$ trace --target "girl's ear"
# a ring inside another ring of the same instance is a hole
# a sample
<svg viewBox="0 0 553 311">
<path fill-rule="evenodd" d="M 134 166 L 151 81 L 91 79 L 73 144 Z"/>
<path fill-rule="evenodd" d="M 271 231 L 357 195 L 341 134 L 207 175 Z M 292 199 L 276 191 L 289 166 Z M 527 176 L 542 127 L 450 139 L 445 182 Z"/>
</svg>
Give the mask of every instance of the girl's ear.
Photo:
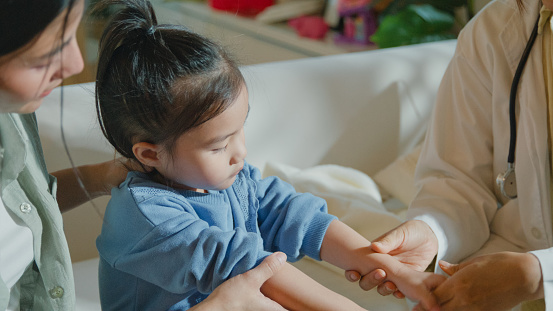
<svg viewBox="0 0 553 311">
<path fill-rule="evenodd" d="M 161 146 L 145 142 L 140 142 L 135 144 L 134 143 L 132 150 L 134 154 L 138 161 L 147 166 L 154 167 L 159 167 L 161 164 L 159 155 L 160 157 Z"/>
</svg>

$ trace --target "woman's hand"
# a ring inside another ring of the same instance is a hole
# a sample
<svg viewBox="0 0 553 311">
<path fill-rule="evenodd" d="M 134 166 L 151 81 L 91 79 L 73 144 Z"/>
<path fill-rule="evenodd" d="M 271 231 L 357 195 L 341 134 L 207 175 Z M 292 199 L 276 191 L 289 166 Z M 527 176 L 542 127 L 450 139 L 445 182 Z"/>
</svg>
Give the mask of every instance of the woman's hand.
<svg viewBox="0 0 553 311">
<path fill-rule="evenodd" d="M 142 165 L 137 161 L 132 159 L 128 159 L 123 157 L 118 157 L 111 161 L 109 161 L 98 164 L 104 167 L 105 177 L 102 181 L 102 190 L 104 195 L 109 195 L 112 188 L 117 187 L 124 181 L 129 171 L 136 171 L 145 172 L 151 169 Z"/>
<path fill-rule="evenodd" d="M 529 253 L 521 253 L 503 252 L 478 257 L 455 266 L 443 261 L 439 262 L 440 268 L 452 276 L 435 289 L 434 293 L 442 311 L 457 310 L 461 311 L 466 310 L 474 311 L 483 310 L 489 311 L 510 309 L 522 302 L 542 298 L 544 294 L 540 264 L 537 258 Z"/>
<path fill-rule="evenodd" d="M 286 261 L 286 254 L 278 252 L 265 258 L 259 266 L 243 274 L 234 277 L 228 280 L 215 289 L 203 302 L 190 309 L 190 311 L 216 310 L 221 311 L 285 311 L 285 309 L 277 303 L 263 295 L 260 291 L 260 287 L 270 278 L 283 267 Z"/>
<path fill-rule="evenodd" d="M 438 250 L 438 244 L 436 236 L 427 224 L 418 220 L 412 220 L 404 223 L 381 236 L 372 242 L 371 247 L 375 252 L 387 254 L 392 256 L 409 267 L 418 271 L 424 271 L 432 261 Z M 377 286 L 378 292 L 382 295 L 394 294 L 398 298 L 402 298 L 405 296 L 399 292 L 393 283 L 386 281 L 386 272 L 380 269 L 377 269 L 362 277 L 356 271 L 346 271 L 346 278 L 351 281 L 359 281 L 359 286 L 365 290 L 369 290 Z"/>
<path fill-rule="evenodd" d="M 127 174 L 130 170 L 145 171 L 145 168 L 136 161 L 120 157 L 112 160 L 96 164 L 79 166 L 74 169 L 70 168 L 50 173 L 57 178 L 58 182 L 57 200 L 61 211 L 65 212 L 90 200 L 105 195 L 109 195 L 112 188 L 117 186 L 125 180 Z M 81 188 L 81 181 L 86 191 Z M 75 175 L 78 174 L 79 178 Z"/>
</svg>

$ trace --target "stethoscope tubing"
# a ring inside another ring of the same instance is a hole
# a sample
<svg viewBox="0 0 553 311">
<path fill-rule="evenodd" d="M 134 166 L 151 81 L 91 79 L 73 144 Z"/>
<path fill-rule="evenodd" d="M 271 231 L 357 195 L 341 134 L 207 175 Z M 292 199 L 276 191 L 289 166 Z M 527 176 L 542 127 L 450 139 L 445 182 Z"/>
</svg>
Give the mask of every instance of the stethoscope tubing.
<svg viewBox="0 0 553 311">
<path fill-rule="evenodd" d="M 509 111 L 510 133 L 509 151 L 507 161 L 507 168 L 505 172 L 499 174 L 496 178 L 496 182 L 502 195 L 509 199 L 513 199 L 517 198 L 516 173 L 514 162 L 515 162 L 516 140 L 517 131 L 516 116 L 516 97 L 520 80 L 531 51 L 537 37 L 540 18 L 539 14 L 519 62 L 512 82 L 509 97 Z"/>
<path fill-rule="evenodd" d="M 517 129 L 516 120 L 516 98 L 519 84 L 522 74 L 523 69 L 524 69 L 530 53 L 533 46 L 537 37 L 539 20 L 540 20 L 539 14 L 531 34 L 520 60 L 515 73 L 510 90 L 509 109 L 510 135 L 510 139 L 509 152 L 507 162 L 512 166 L 515 160 L 516 138 Z"/>
</svg>

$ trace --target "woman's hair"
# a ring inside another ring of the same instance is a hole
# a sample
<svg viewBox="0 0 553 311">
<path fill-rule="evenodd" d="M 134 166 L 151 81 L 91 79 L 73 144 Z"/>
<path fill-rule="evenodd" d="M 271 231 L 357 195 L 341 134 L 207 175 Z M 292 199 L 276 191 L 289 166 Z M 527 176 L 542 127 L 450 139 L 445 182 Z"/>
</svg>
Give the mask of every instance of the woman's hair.
<svg viewBox="0 0 553 311">
<path fill-rule="evenodd" d="M 158 25 L 154 11 L 148 0 L 112 0 L 103 3 L 95 9 L 102 9 L 111 4 L 122 5 L 105 29 L 100 42 L 98 67 L 96 85 L 96 107 L 101 128 L 105 136 L 120 154 L 128 158 L 135 158 L 132 149 L 134 143 L 143 142 L 161 145 L 171 153 L 176 140 L 185 132 L 198 126 L 222 113 L 238 96 L 244 84 L 244 79 L 236 64 L 218 45 L 180 25 Z"/>
<path fill-rule="evenodd" d="M 64 9 L 72 7 L 74 0 L 0 0 L 0 57 L 7 55 L 31 44 L 37 39 L 42 32 Z"/>
</svg>

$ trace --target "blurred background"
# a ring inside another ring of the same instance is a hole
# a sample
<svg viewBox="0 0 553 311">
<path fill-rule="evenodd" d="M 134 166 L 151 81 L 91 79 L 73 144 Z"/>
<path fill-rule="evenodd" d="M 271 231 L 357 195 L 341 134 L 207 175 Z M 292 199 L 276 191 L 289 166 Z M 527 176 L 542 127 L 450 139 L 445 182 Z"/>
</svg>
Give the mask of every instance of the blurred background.
<svg viewBox="0 0 553 311">
<path fill-rule="evenodd" d="M 151 0 L 158 17 L 158 23 L 174 23 L 181 24 L 218 42 L 231 51 L 241 65 L 248 65 L 274 61 L 304 58 L 390 47 L 456 38 L 459 32 L 464 26 L 489 0 Z M 90 10 L 98 0 L 88 0 L 88 8 L 78 33 L 78 37 L 85 62 L 85 68 L 82 73 L 66 80 L 65 84 L 91 82 L 95 80 L 98 44 L 105 24 L 111 17 L 116 8 L 109 8 L 92 15 Z"/>
</svg>

